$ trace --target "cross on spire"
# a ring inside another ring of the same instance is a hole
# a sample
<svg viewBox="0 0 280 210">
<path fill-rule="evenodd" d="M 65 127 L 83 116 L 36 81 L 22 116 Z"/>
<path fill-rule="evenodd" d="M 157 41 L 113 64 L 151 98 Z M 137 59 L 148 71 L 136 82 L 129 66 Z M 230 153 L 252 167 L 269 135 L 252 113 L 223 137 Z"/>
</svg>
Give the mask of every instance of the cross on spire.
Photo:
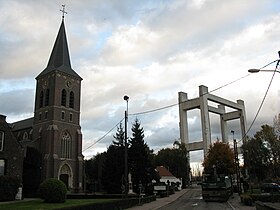
<svg viewBox="0 0 280 210">
<path fill-rule="evenodd" d="M 62 5 L 62 9 L 59 10 L 62 12 L 62 18 L 64 21 L 64 14 L 68 14 L 67 13 L 65 10 L 65 5 L 66 4 Z"/>
</svg>

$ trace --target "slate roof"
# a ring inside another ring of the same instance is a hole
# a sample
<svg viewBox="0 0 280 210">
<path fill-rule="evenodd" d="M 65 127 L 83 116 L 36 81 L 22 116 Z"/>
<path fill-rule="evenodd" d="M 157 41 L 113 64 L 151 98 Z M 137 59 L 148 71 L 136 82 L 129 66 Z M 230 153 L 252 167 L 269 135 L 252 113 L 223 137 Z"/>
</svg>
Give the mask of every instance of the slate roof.
<svg viewBox="0 0 280 210">
<path fill-rule="evenodd" d="M 70 59 L 67 41 L 65 28 L 64 24 L 64 20 L 63 19 L 55 42 L 55 43 L 50 56 L 49 61 L 46 68 L 38 75 L 36 79 L 39 77 L 49 73 L 56 70 L 67 74 L 75 77 L 81 80 L 83 79 L 72 69 Z"/>
<path fill-rule="evenodd" d="M 14 131 L 22 130 L 28 128 L 32 128 L 33 126 L 33 122 L 34 118 L 29 118 L 27 119 L 26 119 L 12 123 L 10 124 L 12 128 L 13 132 Z"/>
</svg>

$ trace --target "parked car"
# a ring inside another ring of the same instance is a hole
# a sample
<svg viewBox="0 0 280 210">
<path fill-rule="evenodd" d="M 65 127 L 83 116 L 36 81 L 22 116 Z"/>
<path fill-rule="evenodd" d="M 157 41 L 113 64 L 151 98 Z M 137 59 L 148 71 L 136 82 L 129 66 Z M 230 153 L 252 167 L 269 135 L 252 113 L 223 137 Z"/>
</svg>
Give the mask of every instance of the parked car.
<svg viewBox="0 0 280 210">
<path fill-rule="evenodd" d="M 270 193 L 275 192 L 280 193 L 280 185 L 279 185 L 276 183 L 263 183 L 261 186 L 261 192 L 264 193 Z"/>
</svg>

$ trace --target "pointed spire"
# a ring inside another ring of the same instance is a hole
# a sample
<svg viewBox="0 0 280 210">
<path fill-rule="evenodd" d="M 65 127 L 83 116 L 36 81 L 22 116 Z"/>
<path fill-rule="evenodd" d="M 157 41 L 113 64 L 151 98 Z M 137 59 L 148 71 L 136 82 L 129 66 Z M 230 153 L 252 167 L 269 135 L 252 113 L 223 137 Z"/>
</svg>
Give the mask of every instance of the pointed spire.
<svg viewBox="0 0 280 210">
<path fill-rule="evenodd" d="M 53 71 L 57 70 L 72 76 L 77 77 L 80 79 L 83 79 L 72 69 L 70 59 L 68 47 L 66 35 L 64 23 L 64 19 L 62 19 L 62 22 L 53 48 L 47 66 L 38 76 L 38 77 L 44 75 Z"/>
</svg>

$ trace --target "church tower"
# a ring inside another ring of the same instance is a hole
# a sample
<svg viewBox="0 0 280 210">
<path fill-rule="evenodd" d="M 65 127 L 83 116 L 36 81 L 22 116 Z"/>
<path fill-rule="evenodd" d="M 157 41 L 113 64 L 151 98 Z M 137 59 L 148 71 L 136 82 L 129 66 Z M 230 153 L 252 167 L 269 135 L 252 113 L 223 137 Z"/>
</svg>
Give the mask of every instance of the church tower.
<svg viewBox="0 0 280 210">
<path fill-rule="evenodd" d="M 81 192 L 83 185 L 83 168 L 82 141 L 82 136 L 80 122 L 81 81 L 83 79 L 72 69 L 70 59 L 63 15 L 63 17 L 53 48 L 46 68 L 36 77 L 37 82 L 36 86 L 35 107 L 34 114 L 33 135 L 34 147 L 42 154 L 41 181 L 49 178 L 57 178 L 63 181 L 71 192 Z"/>
</svg>

